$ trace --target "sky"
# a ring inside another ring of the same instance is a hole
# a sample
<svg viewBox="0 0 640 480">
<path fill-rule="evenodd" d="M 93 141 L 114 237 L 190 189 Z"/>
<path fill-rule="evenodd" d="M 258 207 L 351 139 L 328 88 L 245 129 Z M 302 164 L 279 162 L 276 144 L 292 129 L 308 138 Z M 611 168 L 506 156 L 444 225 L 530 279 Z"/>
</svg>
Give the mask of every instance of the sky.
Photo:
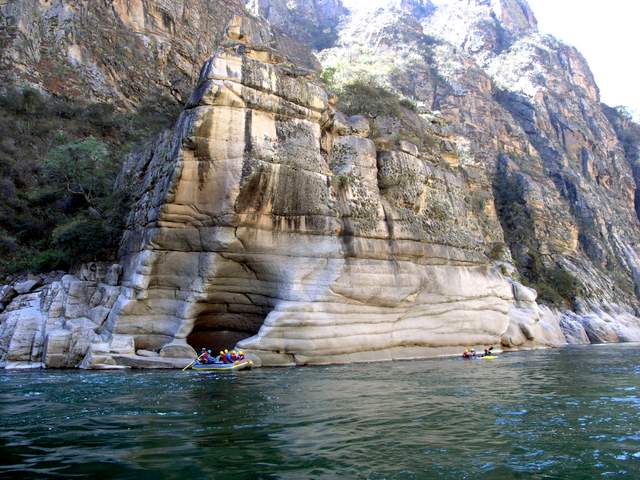
<svg viewBox="0 0 640 480">
<path fill-rule="evenodd" d="M 640 2 L 634 0 L 528 0 L 531 7 L 538 18 L 540 32 L 549 33 L 578 48 L 588 61 L 601 91 L 602 100 L 612 106 L 625 105 L 635 110 L 637 119 L 640 115 Z"/>
<path fill-rule="evenodd" d="M 550 33 L 565 42 L 578 48 L 586 58 L 590 65 L 600 89 L 603 102 L 612 106 L 625 105 L 635 112 L 636 120 L 640 120 L 640 0 L 527 0 L 539 20 L 539 28 L 542 33 Z M 345 0 L 346 4 L 363 4 L 382 3 L 386 0 Z"/>
</svg>

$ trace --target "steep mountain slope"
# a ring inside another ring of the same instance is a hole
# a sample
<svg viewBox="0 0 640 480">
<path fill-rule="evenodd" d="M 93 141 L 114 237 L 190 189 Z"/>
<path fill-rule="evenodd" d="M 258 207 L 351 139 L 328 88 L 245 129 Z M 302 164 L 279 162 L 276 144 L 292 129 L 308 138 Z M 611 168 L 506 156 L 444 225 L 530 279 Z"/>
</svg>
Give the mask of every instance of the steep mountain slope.
<svg viewBox="0 0 640 480">
<path fill-rule="evenodd" d="M 174 122 L 195 84 L 201 65 L 219 45 L 228 22 L 233 15 L 245 15 L 244 4 L 239 1 L 205 1 L 191 2 L 122 0 L 103 2 L 64 0 L 46 2 L 30 0 L 13 0 L 0 4 L 0 134 L 0 170 L 2 174 L 0 208 L 0 279 L 6 279 L 26 270 L 70 269 L 72 261 L 115 260 L 118 240 L 122 233 L 120 205 L 129 188 L 114 195 L 109 194 L 124 156 Z M 50 178 L 49 157 L 57 151 L 73 151 L 88 145 L 96 146 L 96 152 L 108 151 L 108 162 L 99 169 L 104 179 L 100 204 L 101 218 L 91 218 L 90 207 L 78 191 Z M 277 48 L 284 48 L 301 68 L 314 68 L 318 63 L 307 48 L 275 32 L 269 41 Z"/>
<path fill-rule="evenodd" d="M 517 266 L 524 277 L 541 288 L 547 270 L 561 267 L 578 278 L 585 298 L 611 301 L 636 307 L 634 271 L 637 267 L 638 226 L 634 208 L 635 187 L 627 156 L 602 108 L 594 79 L 583 57 L 575 49 L 537 32 L 535 18 L 525 2 L 450 1 L 435 5 L 420 1 L 382 8 L 367 8 L 353 13 L 343 25 L 336 46 L 319 54 L 338 86 L 362 75 L 391 87 L 427 111 L 436 109 L 455 131 L 469 140 L 475 165 L 460 165 L 470 175 L 484 177 L 482 189 L 490 194 Z M 417 7 L 428 13 L 415 16 Z"/>
<path fill-rule="evenodd" d="M 534 15 L 524 0 L 396 0 L 347 12 L 338 1 L 251 0 L 247 6 L 256 17 L 228 2 L 208 41 L 213 50 L 177 124 L 142 152 L 129 157 L 120 175 L 120 186 L 137 177 L 118 266 L 89 265 L 57 281 L 28 280 L 5 287 L 1 292 L 0 357 L 8 366 L 39 365 L 94 368 L 179 366 L 201 345 L 232 346 L 238 342 L 265 365 L 321 363 L 421 357 L 454 352 L 467 345 L 495 344 L 510 348 L 640 339 L 637 290 L 640 280 L 637 252 L 640 231 L 635 207 L 637 159 L 636 126 L 617 112 L 602 106 L 588 65 L 576 50 L 538 32 Z M 181 87 L 165 80 L 176 62 L 163 63 L 156 55 L 138 70 L 159 66 L 160 83 L 149 83 L 136 95 L 136 74 L 124 70 L 106 82 L 124 106 L 160 89 L 186 99 Z M 165 2 L 113 2 L 107 16 L 127 25 L 156 25 Z M 16 36 L 5 53 L 22 51 Z M 43 11 L 29 10 L 39 25 Z M 78 82 L 91 78 L 80 68 Z M 310 52 L 315 47 L 324 70 Z M 34 83 L 53 91 L 41 78 Z M 178 68 L 186 83 L 191 74 Z M 171 37 L 189 33 L 176 28 Z M 16 66 L 13 79 L 25 73 Z M 29 2 L 9 3 L 14 9 Z"/>
<path fill-rule="evenodd" d="M 157 95 L 173 96 L 182 103 L 189 94 L 202 64 L 220 42 L 226 24 L 232 15 L 242 11 L 242 2 L 238 0 L 162 1 L 142 0 L 115 0 L 104 2 L 80 0 L 56 0 L 45 2 L 37 0 L 10 0 L 0 5 L 2 44 L 0 59 L 0 78 L 5 85 L 13 83 L 29 83 L 53 94 L 110 102 L 126 107 L 138 106 L 144 99 Z"/>
</svg>

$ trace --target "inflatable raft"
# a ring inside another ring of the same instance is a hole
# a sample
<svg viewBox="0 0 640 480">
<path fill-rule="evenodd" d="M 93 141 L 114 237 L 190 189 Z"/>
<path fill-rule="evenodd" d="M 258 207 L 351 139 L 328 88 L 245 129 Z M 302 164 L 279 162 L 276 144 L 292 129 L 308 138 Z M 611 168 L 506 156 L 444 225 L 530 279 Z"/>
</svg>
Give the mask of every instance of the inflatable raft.
<svg viewBox="0 0 640 480">
<path fill-rule="evenodd" d="M 253 365 L 253 361 L 245 359 L 231 363 L 201 363 L 197 362 L 191 365 L 190 369 L 198 371 L 212 372 L 216 372 L 237 371 L 241 370 L 250 369 Z"/>
<path fill-rule="evenodd" d="M 464 360 L 495 360 L 499 358 L 497 355 L 478 355 L 474 356 L 462 357 Z"/>
</svg>

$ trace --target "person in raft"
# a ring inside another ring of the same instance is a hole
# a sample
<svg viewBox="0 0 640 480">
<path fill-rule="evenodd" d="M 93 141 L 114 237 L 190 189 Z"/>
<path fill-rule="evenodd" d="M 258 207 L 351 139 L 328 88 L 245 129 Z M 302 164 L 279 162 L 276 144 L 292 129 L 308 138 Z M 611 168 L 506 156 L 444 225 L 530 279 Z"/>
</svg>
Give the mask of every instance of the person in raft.
<svg viewBox="0 0 640 480">
<path fill-rule="evenodd" d="M 493 354 L 493 346 L 484 349 L 484 356 L 487 357 L 492 356 Z"/>
<path fill-rule="evenodd" d="M 467 348 L 466 348 L 463 354 L 463 358 L 468 359 L 470 359 L 476 356 L 476 353 L 474 349 L 472 347 L 471 349 Z"/>
<path fill-rule="evenodd" d="M 233 350 L 231 351 L 225 350 L 220 352 L 220 354 L 218 358 L 218 362 L 227 364 L 230 363 L 234 363 L 238 361 L 244 360 L 245 356 L 244 351 L 237 351 Z"/>
<path fill-rule="evenodd" d="M 207 364 L 215 362 L 214 361 L 213 357 L 211 357 L 210 353 L 207 349 L 203 347 L 198 358 L 198 361 L 203 364 Z"/>
</svg>

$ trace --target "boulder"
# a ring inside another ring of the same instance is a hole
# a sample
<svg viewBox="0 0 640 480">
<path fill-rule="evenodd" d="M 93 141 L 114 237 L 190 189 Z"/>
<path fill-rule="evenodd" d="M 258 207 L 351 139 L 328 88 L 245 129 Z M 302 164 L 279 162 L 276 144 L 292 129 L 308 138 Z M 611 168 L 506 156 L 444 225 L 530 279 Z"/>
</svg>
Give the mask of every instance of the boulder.
<svg viewBox="0 0 640 480">
<path fill-rule="evenodd" d="M 593 313 L 590 314 L 579 316 L 579 320 L 583 326 L 588 337 L 591 343 L 597 344 L 604 343 L 617 343 L 620 339 L 618 334 L 616 331 L 615 324 L 610 323 Z"/>
<path fill-rule="evenodd" d="M 562 315 L 560 322 L 560 326 L 568 344 L 589 344 L 591 342 L 580 319 L 572 312 L 567 312 Z"/>
<path fill-rule="evenodd" d="M 525 286 L 517 282 L 512 282 L 513 290 L 513 294 L 515 299 L 520 302 L 531 303 L 535 303 L 537 298 L 537 292 L 533 289 Z"/>
<path fill-rule="evenodd" d="M 176 339 L 169 344 L 163 346 L 159 353 L 160 357 L 183 358 L 195 358 L 197 354 L 194 349 L 183 340 Z"/>
<path fill-rule="evenodd" d="M 136 353 L 136 355 L 143 357 L 147 357 L 151 358 L 160 356 L 160 354 L 158 352 L 146 350 L 137 350 Z"/>
<path fill-rule="evenodd" d="M 30 293 L 34 289 L 42 284 L 41 279 L 30 279 L 14 284 L 13 287 L 15 289 L 16 293 L 20 295 Z"/>
</svg>

